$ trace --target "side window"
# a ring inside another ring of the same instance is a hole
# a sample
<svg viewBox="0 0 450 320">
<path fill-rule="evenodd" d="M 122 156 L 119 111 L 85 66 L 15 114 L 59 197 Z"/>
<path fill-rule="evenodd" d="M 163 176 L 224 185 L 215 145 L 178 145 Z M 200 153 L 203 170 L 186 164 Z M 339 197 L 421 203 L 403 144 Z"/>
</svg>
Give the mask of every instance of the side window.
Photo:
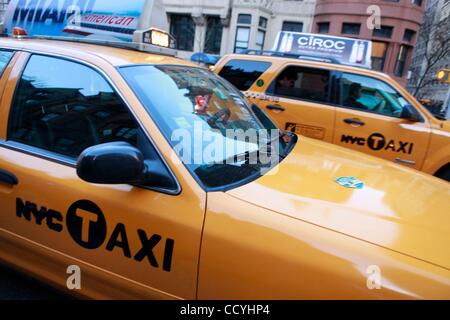
<svg viewBox="0 0 450 320">
<path fill-rule="evenodd" d="M 10 51 L 6 51 L 0 50 L 0 76 L 1 76 L 9 63 L 14 53 Z"/>
<path fill-rule="evenodd" d="M 408 101 L 389 85 L 382 81 L 369 77 L 352 74 L 346 74 L 344 73 L 339 82 L 339 105 L 349 108 L 358 109 L 379 114 L 400 118 L 404 107 L 408 104 Z"/>
<path fill-rule="evenodd" d="M 278 96 L 322 103 L 329 102 L 330 90 L 330 72 L 326 70 L 311 68 L 293 66 L 289 66 L 281 72 L 272 85 L 271 84 L 270 92 Z"/>
<path fill-rule="evenodd" d="M 249 89 L 255 82 L 271 65 L 271 63 L 267 62 L 252 61 L 244 60 L 231 60 L 226 64 L 220 72 L 219 75 L 223 78 L 227 80 L 240 90 L 245 91 Z"/>
<path fill-rule="evenodd" d="M 138 126 L 131 114 L 105 79 L 96 71 L 84 65 L 61 59 L 37 55 L 33 55 L 27 64 L 18 86 L 11 111 L 10 122 L 8 130 L 8 139 L 43 149 L 76 159 L 82 151 L 91 146 L 109 142 L 124 141 L 138 147 Z"/>
</svg>

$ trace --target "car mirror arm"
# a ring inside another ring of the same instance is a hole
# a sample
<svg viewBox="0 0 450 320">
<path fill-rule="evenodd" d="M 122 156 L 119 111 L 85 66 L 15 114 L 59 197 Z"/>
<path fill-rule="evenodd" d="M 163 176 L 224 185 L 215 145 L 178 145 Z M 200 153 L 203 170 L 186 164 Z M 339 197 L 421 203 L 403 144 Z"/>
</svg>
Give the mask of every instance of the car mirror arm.
<svg viewBox="0 0 450 320">
<path fill-rule="evenodd" d="M 170 189 L 176 188 L 176 185 L 172 176 L 170 173 L 162 163 L 162 162 L 156 159 L 151 159 L 149 160 L 145 160 L 144 163 L 145 168 L 142 174 L 142 177 L 139 182 L 134 185 L 141 186 L 149 186 L 157 188 Z"/>
<path fill-rule="evenodd" d="M 420 115 L 413 106 L 408 104 L 409 105 L 404 106 L 404 107 L 401 114 L 401 118 L 412 122 L 420 122 L 422 121 L 422 117 Z"/>
</svg>

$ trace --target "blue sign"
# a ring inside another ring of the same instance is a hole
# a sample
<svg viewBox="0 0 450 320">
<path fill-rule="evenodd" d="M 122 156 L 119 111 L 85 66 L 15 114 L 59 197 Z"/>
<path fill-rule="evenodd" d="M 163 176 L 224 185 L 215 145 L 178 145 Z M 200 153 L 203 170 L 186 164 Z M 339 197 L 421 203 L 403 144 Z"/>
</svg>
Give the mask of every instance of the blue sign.
<svg viewBox="0 0 450 320">
<path fill-rule="evenodd" d="M 25 29 L 29 35 L 44 36 L 60 36 L 95 37 L 108 38 L 125 41 L 132 41 L 134 32 L 137 28 L 146 0 L 136 0 L 123 2 L 123 0 L 12 0 L 9 5 L 5 16 L 4 25 L 7 33 L 11 33 L 14 27 L 19 27 Z"/>
<path fill-rule="evenodd" d="M 364 182 L 361 181 L 354 177 L 350 176 L 345 176 L 347 177 L 341 177 L 336 180 L 336 182 L 342 186 L 347 187 L 345 188 L 362 189 L 364 186 Z"/>
<path fill-rule="evenodd" d="M 318 34 L 314 34 L 291 32 L 284 31 L 279 33 L 273 50 L 280 52 L 298 55 L 316 56 L 322 58 L 329 58 L 338 61 L 343 64 L 364 67 L 370 69 L 371 65 L 372 45 L 371 41 L 350 38 L 330 36 Z"/>
<path fill-rule="evenodd" d="M 220 56 L 216 55 L 201 53 L 194 53 L 191 57 L 191 61 L 199 63 L 209 64 L 210 65 L 214 65 L 220 60 Z"/>
</svg>

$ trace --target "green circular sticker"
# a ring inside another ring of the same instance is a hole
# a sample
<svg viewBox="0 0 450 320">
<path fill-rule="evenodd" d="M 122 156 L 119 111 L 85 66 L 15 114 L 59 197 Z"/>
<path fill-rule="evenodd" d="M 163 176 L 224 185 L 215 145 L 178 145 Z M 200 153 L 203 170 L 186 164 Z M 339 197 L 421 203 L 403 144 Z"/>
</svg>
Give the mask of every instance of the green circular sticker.
<svg viewBox="0 0 450 320">
<path fill-rule="evenodd" d="M 259 87 L 263 87 L 264 85 L 264 80 L 261 80 L 261 79 L 257 81 L 257 86 Z"/>
</svg>

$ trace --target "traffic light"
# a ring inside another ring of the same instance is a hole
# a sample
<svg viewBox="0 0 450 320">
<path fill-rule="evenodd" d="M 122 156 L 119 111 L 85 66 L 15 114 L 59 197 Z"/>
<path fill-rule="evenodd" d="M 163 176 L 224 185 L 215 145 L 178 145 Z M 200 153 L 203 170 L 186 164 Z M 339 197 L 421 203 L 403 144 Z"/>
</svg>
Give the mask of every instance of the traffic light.
<svg viewBox="0 0 450 320">
<path fill-rule="evenodd" d="M 446 83 L 450 83 L 450 69 L 443 69 L 438 72 L 437 80 Z"/>
</svg>

